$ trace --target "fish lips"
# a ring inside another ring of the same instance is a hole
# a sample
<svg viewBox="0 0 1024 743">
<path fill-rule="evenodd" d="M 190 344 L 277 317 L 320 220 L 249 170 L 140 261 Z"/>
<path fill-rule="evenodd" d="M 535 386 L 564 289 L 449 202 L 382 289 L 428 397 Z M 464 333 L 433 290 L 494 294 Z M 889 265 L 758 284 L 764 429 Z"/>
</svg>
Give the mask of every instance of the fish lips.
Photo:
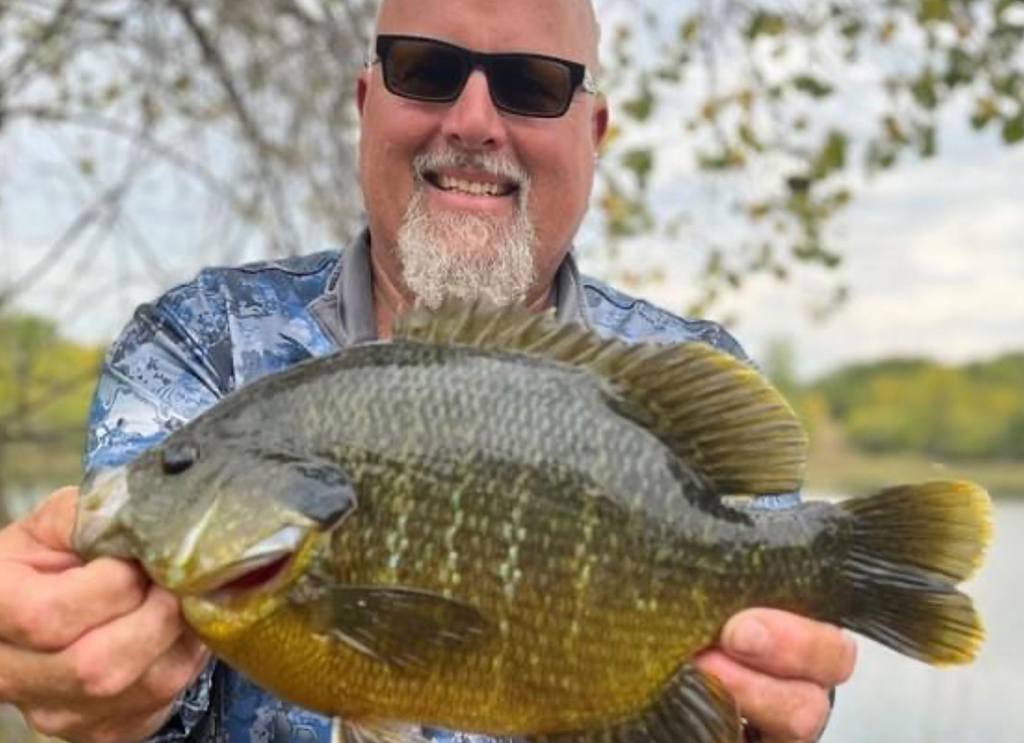
<svg viewBox="0 0 1024 743">
<path fill-rule="evenodd" d="M 166 582 L 177 594 L 199 596 L 215 602 L 226 600 L 254 591 L 271 589 L 278 578 L 285 575 L 294 558 L 302 548 L 310 532 L 310 526 L 289 525 L 251 547 L 236 560 L 223 566 L 198 571 L 193 576 L 183 560 L 167 568 Z"/>
<path fill-rule="evenodd" d="M 134 548 L 124 532 L 117 516 L 130 497 L 126 467 L 97 469 L 88 474 L 81 485 L 74 529 L 71 538 L 71 547 L 86 560 L 101 556 L 135 558 Z"/>
</svg>

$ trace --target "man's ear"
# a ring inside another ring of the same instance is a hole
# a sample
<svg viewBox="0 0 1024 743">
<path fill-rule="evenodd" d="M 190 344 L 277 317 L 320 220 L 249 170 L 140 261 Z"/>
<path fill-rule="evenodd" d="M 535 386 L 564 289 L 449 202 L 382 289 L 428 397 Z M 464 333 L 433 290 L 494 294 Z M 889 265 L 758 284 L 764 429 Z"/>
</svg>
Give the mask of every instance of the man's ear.
<svg viewBox="0 0 1024 743">
<path fill-rule="evenodd" d="M 610 112 L 607 100 L 604 94 L 599 93 L 595 96 L 594 107 L 591 118 L 592 134 L 595 151 L 600 151 L 602 145 L 608 133 L 610 121 Z"/>
<path fill-rule="evenodd" d="M 369 75 L 371 74 L 369 70 L 364 70 L 358 77 L 356 81 L 356 102 L 357 108 L 360 118 L 363 117 L 369 86 Z"/>
</svg>

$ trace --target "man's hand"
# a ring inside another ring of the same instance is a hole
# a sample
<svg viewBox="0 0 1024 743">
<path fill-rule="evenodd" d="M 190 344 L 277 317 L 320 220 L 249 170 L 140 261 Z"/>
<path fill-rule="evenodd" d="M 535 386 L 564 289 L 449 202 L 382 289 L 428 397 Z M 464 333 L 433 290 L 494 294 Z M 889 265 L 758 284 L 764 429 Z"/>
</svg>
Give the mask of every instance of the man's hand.
<svg viewBox="0 0 1024 743">
<path fill-rule="evenodd" d="M 208 650 L 184 626 L 175 597 L 150 583 L 137 566 L 120 560 L 98 559 L 84 566 L 69 545 L 78 493 L 73 487 L 56 491 L 27 518 L 0 531 L 0 701 L 16 704 L 34 730 L 78 743 L 123 743 L 137 741 L 156 731 L 167 719 L 179 694 L 192 683 L 209 658 Z"/>
<path fill-rule="evenodd" d="M 733 616 L 723 630 L 718 646 L 700 657 L 697 664 L 721 680 L 737 701 L 741 713 L 760 734 L 764 743 L 808 743 L 817 739 L 824 729 L 830 710 L 828 691 L 846 681 L 853 672 L 856 658 L 856 645 L 849 635 L 836 627 L 784 612 L 767 609 L 751 609 Z"/>
</svg>

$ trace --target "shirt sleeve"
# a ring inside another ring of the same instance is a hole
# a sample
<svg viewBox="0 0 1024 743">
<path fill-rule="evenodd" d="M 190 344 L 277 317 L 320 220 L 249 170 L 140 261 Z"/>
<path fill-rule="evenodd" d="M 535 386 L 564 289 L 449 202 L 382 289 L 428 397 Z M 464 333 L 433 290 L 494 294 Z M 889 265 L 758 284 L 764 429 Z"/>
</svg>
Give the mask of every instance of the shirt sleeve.
<svg viewBox="0 0 1024 743">
<path fill-rule="evenodd" d="M 209 353 L 224 348 L 227 336 L 207 345 L 197 334 L 209 332 L 219 324 L 213 316 L 215 308 L 190 286 L 167 295 L 155 304 L 142 306 L 107 354 L 89 412 L 87 445 L 83 458 L 83 471 L 118 466 L 129 461 L 223 397 L 232 385 L 229 368 Z M 182 695 L 169 721 L 146 743 L 204 743 L 209 737 L 205 731 L 219 727 L 211 712 L 218 664 L 211 663 Z"/>
</svg>

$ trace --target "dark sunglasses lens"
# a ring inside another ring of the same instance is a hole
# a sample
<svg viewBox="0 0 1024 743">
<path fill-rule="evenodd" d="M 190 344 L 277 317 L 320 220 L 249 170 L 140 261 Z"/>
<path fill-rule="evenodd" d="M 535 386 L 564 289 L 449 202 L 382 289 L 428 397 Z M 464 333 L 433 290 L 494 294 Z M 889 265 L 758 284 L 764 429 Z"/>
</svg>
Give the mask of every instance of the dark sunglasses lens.
<svg viewBox="0 0 1024 743">
<path fill-rule="evenodd" d="M 406 40 L 395 40 L 390 46 L 384 59 L 384 72 L 388 88 L 397 94 L 423 100 L 444 101 L 454 100 L 460 93 L 466 74 L 466 62 L 457 51 L 428 41 Z"/>
<path fill-rule="evenodd" d="M 564 113 L 572 99 L 573 91 L 570 69 L 554 60 L 526 57 L 496 57 L 493 62 L 490 82 L 492 93 L 500 106 L 512 112 L 535 116 L 557 116 Z"/>
</svg>

